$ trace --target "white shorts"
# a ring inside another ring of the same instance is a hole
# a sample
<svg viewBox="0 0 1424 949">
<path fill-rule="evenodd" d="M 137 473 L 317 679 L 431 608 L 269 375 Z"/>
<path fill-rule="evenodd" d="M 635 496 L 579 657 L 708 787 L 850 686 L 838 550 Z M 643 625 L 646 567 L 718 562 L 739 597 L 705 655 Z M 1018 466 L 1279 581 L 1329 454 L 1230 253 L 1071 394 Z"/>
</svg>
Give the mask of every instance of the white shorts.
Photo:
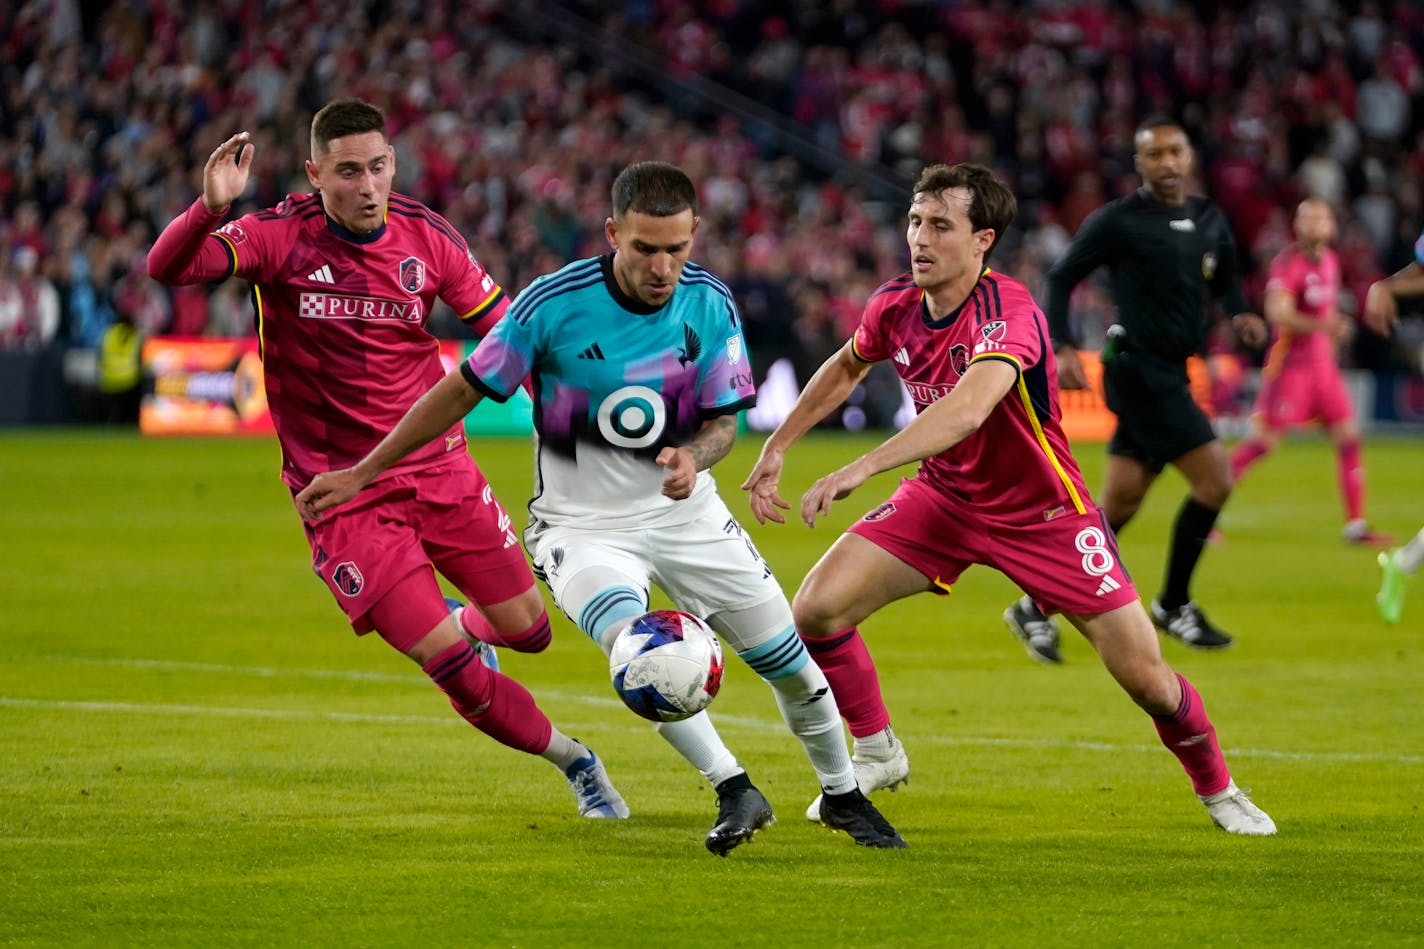
<svg viewBox="0 0 1424 949">
<path fill-rule="evenodd" d="M 686 509 L 679 509 L 675 523 L 661 523 L 655 518 L 635 528 L 608 530 L 552 525 L 535 520 L 525 532 L 524 540 L 538 575 L 546 581 L 559 608 L 566 612 L 576 605 L 564 603 L 562 595 L 569 579 L 592 566 L 617 571 L 629 585 L 646 591 L 650 582 L 662 590 L 679 609 L 706 618 L 728 610 L 743 610 L 783 596 L 782 588 L 744 530 L 715 492 L 681 502 L 699 507 L 689 522 Z"/>
</svg>

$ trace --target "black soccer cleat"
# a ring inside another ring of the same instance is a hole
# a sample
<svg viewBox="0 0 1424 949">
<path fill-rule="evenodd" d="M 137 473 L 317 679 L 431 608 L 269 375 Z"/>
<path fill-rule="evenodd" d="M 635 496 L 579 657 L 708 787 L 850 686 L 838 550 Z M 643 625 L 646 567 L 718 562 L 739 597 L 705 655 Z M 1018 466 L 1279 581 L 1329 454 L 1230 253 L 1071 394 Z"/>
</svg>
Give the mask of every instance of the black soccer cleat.
<svg viewBox="0 0 1424 949">
<path fill-rule="evenodd" d="M 717 822 L 707 835 L 705 841 L 707 849 L 714 854 L 724 857 L 732 850 L 751 839 L 756 831 L 773 823 L 775 819 L 772 809 L 763 794 L 752 785 L 719 790 Z"/>
<path fill-rule="evenodd" d="M 1024 646 L 1030 657 L 1039 662 L 1047 664 L 1062 664 L 1062 659 L 1058 649 L 1059 635 L 1054 620 L 1040 612 L 1029 598 L 1024 597 L 1016 601 L 1005 610 L 1003 617 L 1005 623 Z"/>
<path fill-rule="evenodd" d="M 1193 647 L 1205 649 L 1219 649 L 1233 644 L 1233 637 L 1210 624 L 1193 600 L 1173 610 L 1164 610 L 1156 599 L 1151 602 L 1149 611 L 1153 622 L 1159 629 Z"/>
<path fill-rule="evenodd" d="M 834 830 L 846 831 L 858 845 L 884 849 L 904 849 L 908 846 L 905 840 L 859 789 L 855 788 L 849 792 L 837 795 L 822 794 L 820 809 L 820 822 Z"/>
</svg>

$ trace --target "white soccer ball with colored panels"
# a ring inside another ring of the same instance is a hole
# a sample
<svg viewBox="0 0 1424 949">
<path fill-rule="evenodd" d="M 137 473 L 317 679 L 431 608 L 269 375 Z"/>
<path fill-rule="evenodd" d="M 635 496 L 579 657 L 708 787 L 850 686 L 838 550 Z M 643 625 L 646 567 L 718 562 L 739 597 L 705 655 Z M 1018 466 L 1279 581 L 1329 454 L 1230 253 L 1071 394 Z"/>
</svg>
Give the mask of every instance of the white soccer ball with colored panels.
<svg viewBox="0 0 1424 949">
<path fill-rule="evenodd" d="M 610 653 L 610 672 L 615 690 L 626 705 L 638 715 L 655 722 L 670 722 L 685 719 L 705 709 L 719 691 L 723 672 L 723 656 L 718 638 L 703 620 L 688 613 L 660 609 L 635 618 L 620 631 Z"/>
</svg>

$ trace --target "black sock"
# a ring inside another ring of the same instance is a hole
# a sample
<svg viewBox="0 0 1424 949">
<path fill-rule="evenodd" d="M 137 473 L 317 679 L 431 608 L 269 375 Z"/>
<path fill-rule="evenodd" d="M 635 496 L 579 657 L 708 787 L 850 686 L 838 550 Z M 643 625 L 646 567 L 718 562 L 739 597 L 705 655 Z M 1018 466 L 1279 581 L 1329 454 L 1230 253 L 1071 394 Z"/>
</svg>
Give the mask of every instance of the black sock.
<svg viewBox="0 0 1424 949">
<path fill-rule="evenodd" d="M 726 779 L 715 786 L 715 790 L 719 796 L 733 790 L 744 789 L 752 789 L 754 786 L 745 771 Z"/>
<path fill-rule="evenodd" d="M 1209 508 L 1188 497 L 1179 511 L 1174 526 L 1165 582 L 1159 602 L 1163 610 L 1174 610 L 1190 600 L 1189 588 L 1191 579 L 1209 534 L 1220 513 L 1219 509 Z"/>
</svg>

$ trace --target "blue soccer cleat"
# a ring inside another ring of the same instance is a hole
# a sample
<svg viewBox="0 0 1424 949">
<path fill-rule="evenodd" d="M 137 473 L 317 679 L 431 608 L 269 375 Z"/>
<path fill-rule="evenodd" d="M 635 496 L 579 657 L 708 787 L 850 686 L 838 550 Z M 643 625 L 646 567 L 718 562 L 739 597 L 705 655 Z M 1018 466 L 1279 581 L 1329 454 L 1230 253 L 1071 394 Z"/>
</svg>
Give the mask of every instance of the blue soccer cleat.
<svg viewBox="0 0 1424 949">
<path fill-rule="evenodd" d="M 629 817 L 630 809 L 611 782 L 602 763 L 590 750 L 588 755 L 571 765 L 565 773 L 576 799 L 580 816 L 595 819 L 624 819 Z"/>
</svg>

